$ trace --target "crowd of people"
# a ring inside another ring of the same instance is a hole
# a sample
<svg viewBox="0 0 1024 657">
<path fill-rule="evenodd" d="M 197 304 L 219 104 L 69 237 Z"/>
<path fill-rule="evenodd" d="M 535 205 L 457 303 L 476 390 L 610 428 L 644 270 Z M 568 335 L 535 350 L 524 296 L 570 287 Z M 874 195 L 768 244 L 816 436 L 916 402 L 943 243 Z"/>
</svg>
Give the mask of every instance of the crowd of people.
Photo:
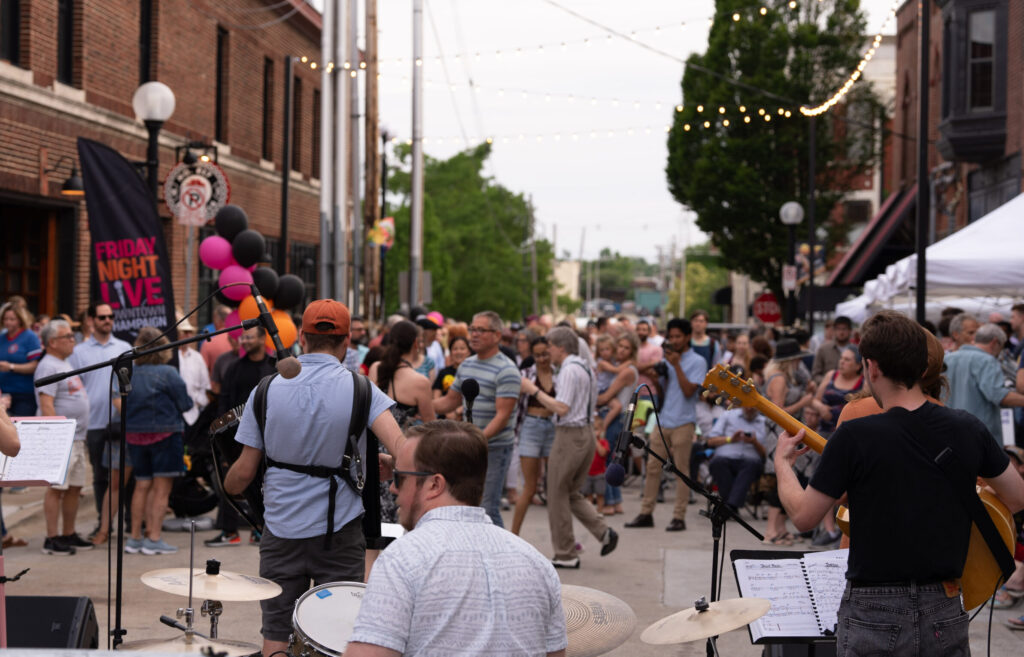
<svg viewBox="0 0 1024 657">
<path fill-rule="evenodd" d="M 265 649 L 280 649 L 288 637 L 290 607 L 309 583 L 364 579 L 362 505 L 351 451 L 335 437 L 358 416 L 357 372 L 373 383 L 364 419 L 378 438 L 384 464 L 396 463 L 393 476 L 380 482 L 381 520 L 413 529 L 434 515 L 465 524 L 504 527 L 501 510 L 513 510 L 509 536 L 517 535 L 531 506 L 546 506 L 552 549 L 551 568 L 580 568 L 582 547 L 573 534 L 574 518 L 599 542 L 601 557 L 615 551 L 620 537 L 605 519 L 623 512 L 623 487 L 607 485 L 603 476 L 623 430 L 644 432 L 651 451 L 715 490 L 735 512 L 767 513 L 766 542 L 776 546 L 835 547 L 843 540 L 833 517 L 843 492 L 856 490 L 847 464 L 801 449 L 779 424 L 750 407 L 726 410 L 700 396 L 704 376 L 717 364 L 752 382 L 759 394 L 818 434 L 847 446 L 843 424 L 907 401 L 910 390 L 940 417 L 991 436 L 978 474 L 994 479 L 1006 458 L 1024 472 L 1020 410 L 1024 404 L 1024 305 L 1014 306 L 1010 318 L 979 318 L 948 308 L 938 326 L 909 328 L 882 312 L 858 331 L 845 316 L 827 322 L 824 338 L 766 327 L 708 333 L 708 313 L 701 310 L 667 321 L 663 336 L 654 320 L 621 316 L 575 324 L 542 316 L 509 323 L 492 311 L 480 311 L 465 323 L 419 307 L 374 326 L 333 300 L 316 301 L 305 308 L 294 350 L 302 366 L 301 376 L 260 382 L 276 371 L 264 328 L 253 328 L 138 359 L 128 400 L 122 400 L 106 367 L 36 389 L 33 380 L 111 359 L 132 347 L 112 334 L 115 311 L 106 303 L 91 304 L 76 322 L 65 316 L 34 319 L 22 299 L 12 298 L 0 308 L 0 389 L 9 416 L 65 416 L 78 421 L 67 481 L 46 491 L 44 554 L 71 555 L 109 540 L 121 481 L 129 496 L 125 552 L 155 556 L 177 551 L 160 536 L 176 480 L 187 474 L 186 434 L 214 417 L 237 414 L 237 450 L 225 457 L 224 490 L 238 494 L 256 478 L 263 462 L 266 515 L 262 534 L 254 527 L 248 542 L 260 545 L 261 575 L 281 584 L 287 595 L 263 604 Z M 655 512 L 674 482 L 675 496 L 664 530 L 684 532 L 691 491 L 663 474 L 661 461 L 632 446 L 624 460 L 631 481 L 643 480 L 640 513 L 623 525 L 631 530 L 655 527 Z M 222 501 L 209 547 L 242 545 L 238 513 Z M 83 539 L 74 524 L 90 465 L 97 517 L 94 530 Z M 381 587 L 390 586 L 422 546 L 377 562 Z M 996 595 L 996 605 L 1010 608 L 1024 597 L 1024 568 L 1018 560 L 1016 573 Z M 922 372 L 899 376 L 901 364 L 879 336 L 906 343 L 904 360 L 921 351 Z M 133 346 L 154 346 L 168 342 L 157 329 L 145 326 Z M 354 641 L 392 645 L 368 624 Z M 222 329 L 230 309 L 216 307 L 209 328 Z M 124 468 L 119 451 L 120 412 L 126 412 Z M 196 327 L 186 318 L 178 326 L 180 336 L 194 336 Z M 386 596 L 366 599 L 390 611 L 395 602 Z M 445 506 L 480 506 L 477 511 L 432 511 Z M 527 566 L 539 557 L 515 542 Z M 5 531 L 4 547 L 26 545 Z M 637 412 L 626 427 L 627 408 L 635 396 Z M 950 420 L 940 405 L 967 412 Z M 873 580 L 873 569 L 857 563 L 856 571 Z M 1003 408 L 1017 409 L 1016 423 L 1006 420 Z M 860 493 L 864 509 L 878 502 Z M 508 541 L 488 532 L 486 541 Z M 461 640 L 454 625 L 449 640 Z"/>
</svg>

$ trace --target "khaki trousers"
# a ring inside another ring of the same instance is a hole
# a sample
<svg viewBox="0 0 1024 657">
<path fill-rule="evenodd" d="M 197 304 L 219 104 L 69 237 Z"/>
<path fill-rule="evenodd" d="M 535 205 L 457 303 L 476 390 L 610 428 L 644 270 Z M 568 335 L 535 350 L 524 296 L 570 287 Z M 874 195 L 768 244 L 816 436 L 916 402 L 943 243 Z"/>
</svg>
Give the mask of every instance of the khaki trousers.
<svg viewBox="0 0 1024 657">
<path fill-rule="evenodd" d="M 695 434 L 695 424 L 689 423 L 681 426 L 665 429 L 664 436 L 670 449 L 676 468 L 689 477 L 689 466 L 692 446 Z M 663 465 L 652 456 L 648 458 L 645 485 L 641 508 L 643 514 L 652 514 L 655 507 L 663 469 Z M 672 517 L 684 521 L 689 500 L 689 488 L 680 481 L 676 481 L 676 499 Z M 650 441 L 651 451 L 665 458 L 665 447 L 659 435 L 654 433 Z"/>
<path fill-rule="evenodd" d="M 571 559 L 577 556 L 573 527 L 573 516 L 579 519 L 588 531 L 600 541 L 608 528 L 603 518 L 594 507 L 580 492 L 595 454 L 595 443 L 593 427 L 589 424 L 584 426 L 556 426 L 554 440 L 548 460 L 547 477 L 547 503 L 550 529 L 555 559 Z"/>
</svg>

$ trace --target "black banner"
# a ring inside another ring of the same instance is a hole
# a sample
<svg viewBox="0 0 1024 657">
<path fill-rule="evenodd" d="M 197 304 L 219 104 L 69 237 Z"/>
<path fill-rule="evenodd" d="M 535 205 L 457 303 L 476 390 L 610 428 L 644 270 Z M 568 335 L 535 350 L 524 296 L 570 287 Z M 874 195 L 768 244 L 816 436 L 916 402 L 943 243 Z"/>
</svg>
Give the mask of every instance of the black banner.
<svg viewBox="0 0 1024 657">
<path fill-rule="evenodd" d="M 163 331 L 175 323 L 175 311 L 170 265 L 162 228 L 150 190 L 131 163 L 118 152 L 98 142 L 79 137 L 78 148 L 83 178 L 91 239 L 91 299 L 108 303 L 115 313 L 114 335 L 132 344 L 142 326 L 153 326 Z M 168 339 L 177 339 L 173 332 Z"/>
</svg>

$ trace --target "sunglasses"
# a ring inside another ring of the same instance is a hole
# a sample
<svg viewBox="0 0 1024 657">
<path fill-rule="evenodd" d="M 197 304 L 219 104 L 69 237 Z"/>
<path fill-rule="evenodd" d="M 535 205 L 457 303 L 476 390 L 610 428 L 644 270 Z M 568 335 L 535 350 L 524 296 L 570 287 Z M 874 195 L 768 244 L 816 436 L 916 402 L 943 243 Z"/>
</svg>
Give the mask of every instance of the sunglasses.
<svg viewBox="0 0 1024 657">
<path fill-rule="evenodd" d="M 439 473 L 432 472 L 414 471 L 406 471 L 395 469 L 393 473 L 394 484 L 396 488 L 401 488 L 404 478 L 405 477 L 428 477 Z"/>
<path fill-rule="evenodd" d="M 108 314 L 106 315 L 96 315 L 95 319 L 102 320 L 111 320 L 115 319 L 113 314 Z"/>
</svg>

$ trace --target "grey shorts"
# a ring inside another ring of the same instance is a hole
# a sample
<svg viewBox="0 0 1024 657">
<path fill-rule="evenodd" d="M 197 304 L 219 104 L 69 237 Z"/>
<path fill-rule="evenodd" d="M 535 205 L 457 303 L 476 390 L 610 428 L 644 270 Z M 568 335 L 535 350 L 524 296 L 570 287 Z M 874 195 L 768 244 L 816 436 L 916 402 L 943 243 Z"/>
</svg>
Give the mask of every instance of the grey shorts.
<svg viewBox="0 0 1024 657">
<path fill-rule="evenodd" d="M 282 587 L 282 593 L 277 597 L 261 601 L 262 619 L 261 633 L 266 640 L 287 642 L 292 631 L 292 616 L 297 599 L 310 588 L 310 579 L 317 585 L 339 581 L 360 582 L 364 581 L 366 544 L 362 529 L 361 515 L 334 533 L 331 550 L 324 550 L 324 536 L 299 539 L 284 539 L 264 530 L 260 543 L 260 576 L 273 581 Z"/>
<path fill-rule="evenodd" d="M 605 475 L 604 473 L 597 475 L 588 475 L 581 489 L 581 493 L 585 496 L 593 494 L 604 497 L 606 485 Z"/>
</svg>

